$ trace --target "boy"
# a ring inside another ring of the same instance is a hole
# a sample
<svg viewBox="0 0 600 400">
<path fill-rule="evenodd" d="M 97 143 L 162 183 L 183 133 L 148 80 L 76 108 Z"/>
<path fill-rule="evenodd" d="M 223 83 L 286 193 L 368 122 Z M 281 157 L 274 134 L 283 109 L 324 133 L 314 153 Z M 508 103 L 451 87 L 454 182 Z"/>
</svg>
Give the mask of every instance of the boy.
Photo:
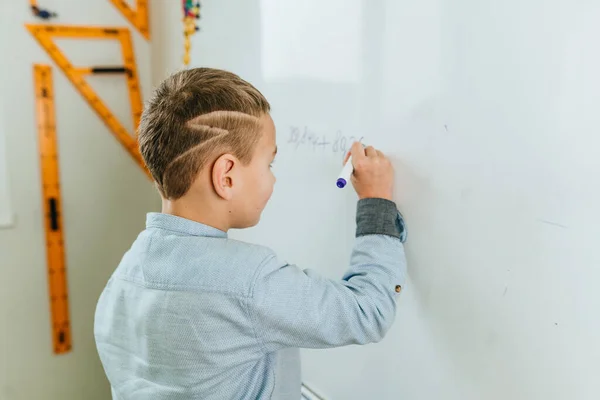
<svg viewBox="0 0 600 400">
<path fill-rule="evenodd" d="M 270 167 L 276 153 L 275 132 L 268 102 L 256 88 L 232 73 L 205 68 L 180 71 L 163 81 L 146 107 L 139 128 L 140 151 L 162 197 L 162 213 L 148 213 L 145 229 L 124 256 L 99 299 L 95 317 L 95 340 L 115 400 L 188 399 L 299 399 L 301 386 L 299 348 L 325 348 L 381 341 L 395 318 L 395 301 L 405 277 L 404 224 L 392 200 L 393 168 L 380 151 L 354 143 L 351 152 L 355 169 L 352 181 L 358 195 L 356 240 L 349 270 L 341 281 L 328 280 L 313 272 L 280 262 L 270 249 L 228 239 L 227 230 L 256 225 L 276 183 Z"/>
</svg>

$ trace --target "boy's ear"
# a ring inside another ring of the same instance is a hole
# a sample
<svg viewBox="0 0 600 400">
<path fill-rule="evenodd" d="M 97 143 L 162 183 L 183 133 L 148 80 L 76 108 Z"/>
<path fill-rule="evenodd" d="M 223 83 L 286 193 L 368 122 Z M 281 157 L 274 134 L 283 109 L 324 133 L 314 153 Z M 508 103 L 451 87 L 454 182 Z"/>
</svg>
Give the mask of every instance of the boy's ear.
<svg viewBox="0 0 600 400">
<path fill-rule="evenodd" d="M 218 196 L 226 200 L 230 200 L 233 196 L 233 170 L 238 162 L 237 158 L 230 154 L 225 154 L 216 159 L 212 169 L 212 181 L 214 189 Z"/>
</svg>

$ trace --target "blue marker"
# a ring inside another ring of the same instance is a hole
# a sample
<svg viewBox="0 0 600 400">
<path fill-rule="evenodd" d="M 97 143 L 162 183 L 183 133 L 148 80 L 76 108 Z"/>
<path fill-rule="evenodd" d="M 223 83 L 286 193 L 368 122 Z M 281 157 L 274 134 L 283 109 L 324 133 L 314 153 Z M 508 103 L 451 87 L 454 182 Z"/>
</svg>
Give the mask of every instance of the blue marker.
<svg viewBox="0 0 600 400">
<path fill-rule="evenodd" d="M 353 172 L 352 156 L 350 156 L 344 166 L 336 182 L 337 187 L 340 188 L 344 188 L 347 184 Z"/>
</svg>

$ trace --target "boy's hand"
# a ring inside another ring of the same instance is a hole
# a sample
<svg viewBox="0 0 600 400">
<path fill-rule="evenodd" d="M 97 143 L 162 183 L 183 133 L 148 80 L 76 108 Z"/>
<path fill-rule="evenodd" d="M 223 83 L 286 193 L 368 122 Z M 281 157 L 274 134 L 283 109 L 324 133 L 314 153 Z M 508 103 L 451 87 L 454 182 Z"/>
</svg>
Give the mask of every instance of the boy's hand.
<svg viewBox="0 0 600 400">
<path fill-rule="evenodd" d="M 370 198 L 382 198 L 392 201 L 394 181 L 394 172 L 392 164 L 384 154 L 371 146 L 364 148 L 360 142 L 355 142 L 350 151 L 345 157 L 344 164 L 348 159 L 351 154 L 354 171 L 351 180 L 359 199 Z"/>
</svg>

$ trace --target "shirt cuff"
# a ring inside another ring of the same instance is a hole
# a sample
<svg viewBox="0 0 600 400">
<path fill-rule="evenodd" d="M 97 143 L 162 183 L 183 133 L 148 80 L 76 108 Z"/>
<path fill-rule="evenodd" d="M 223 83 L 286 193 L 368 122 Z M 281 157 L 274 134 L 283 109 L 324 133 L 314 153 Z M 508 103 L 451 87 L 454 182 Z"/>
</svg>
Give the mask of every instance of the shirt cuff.
<svg viewBox="0 0 600 400">
<path fill-rule="evenodd" d="M 404 243 L 406 240 L 406 229 L 403 217 L 396 207 L 395 203 L 389 200 L 378 198 L 366 198 L 358 201 L 357 205 L 356 222 L 357 226 L 356 231 L 356 237 L 375 234 L 379 234 L 386 235 L 398 238 Z"/>
</svg>

